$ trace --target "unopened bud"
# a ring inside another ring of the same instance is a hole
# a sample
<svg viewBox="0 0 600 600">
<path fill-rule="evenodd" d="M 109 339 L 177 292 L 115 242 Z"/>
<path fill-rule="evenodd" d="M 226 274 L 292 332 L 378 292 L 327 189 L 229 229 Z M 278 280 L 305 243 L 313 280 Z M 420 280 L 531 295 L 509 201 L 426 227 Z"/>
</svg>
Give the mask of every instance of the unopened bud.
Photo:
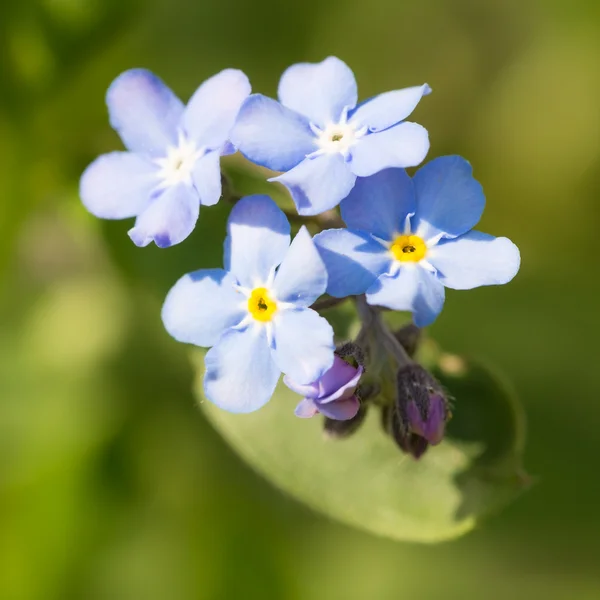
<svg viewBox="0 0 600 600">
<path fill-rule="evenodd" d="M 436 445 L 441 441 L 444 435 L 446 423 L 450 417 L 449 405 L 443 389 L 437 380 L 420 365 L 414 364 L 399 369 L 397 379 L 397 400 L 391 423 L 392 435 L 402 450 L 418 458 L 424 453 L 429 445 Z"/>
<path fill-rule="evenodd" d="M 395 337 L 410 357 L 414 357 L 421 339 L 421 329 L 412 323 L 409 323 L 393 333 Z"/>
<path fill-rule="evenodd" d="M 348 437 L 354 433 L 363 423 L 367 413 L 367 404 L 361 403 L 358 411 L 354 417 L 348 420 L 338 420 L 327 418 L 324 419 L 324 432 L 326 436 L 335 439 L 342 439 Z"/>
<path fill-rule="evenodd" d="M 407 432 L 405 427 L 401 421 L 396 410 L 392 409 L 390 423 L 390 433 L 398 445 L 404 452 L 413 456 L 413 458 L 418 459 L 425 453 L 429 445 L 426 439 L 414 433 Z"/>
<path fill-rule="evenodd" d="M 355 363 L 355 366 L 359 366 L 364 368 L 365 364 L 365 358 L 363 349 L 359 345 L 354 342 L 347 342 L 337 347 L 335 351 L 336 355 L 348 361 L 349 359 Z"/>
</svg>

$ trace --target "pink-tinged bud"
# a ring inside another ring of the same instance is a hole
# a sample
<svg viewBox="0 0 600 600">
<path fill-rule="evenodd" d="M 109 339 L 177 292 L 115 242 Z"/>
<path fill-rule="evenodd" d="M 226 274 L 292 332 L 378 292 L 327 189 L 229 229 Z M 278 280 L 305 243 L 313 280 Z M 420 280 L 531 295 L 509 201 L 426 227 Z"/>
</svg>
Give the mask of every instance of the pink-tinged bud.
<svg viewBox="0 0 600 600">
<path fill-rule="evenodd" d="M 360 405 L 356 392 L 363 370 L 362 366 L 355 367 L 336 355 L 334 359 L 333 366 L 316 381 L 306 385 L 297 384 L 288 377 L 284 377 L 284 382 L 290 389 L 304 397 L 296 408 L 295 413 L 298 417 L 309 418 L 320 412 L 327 418 L 337 420 L 350 420 L 358 413 Z"/>
</svg>

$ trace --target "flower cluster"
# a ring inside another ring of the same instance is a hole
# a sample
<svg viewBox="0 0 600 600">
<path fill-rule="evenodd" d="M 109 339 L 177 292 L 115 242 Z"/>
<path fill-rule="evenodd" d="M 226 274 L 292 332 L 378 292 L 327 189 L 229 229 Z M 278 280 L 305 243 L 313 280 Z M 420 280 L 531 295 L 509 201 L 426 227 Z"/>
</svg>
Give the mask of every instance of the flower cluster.
<svg viewBox="0 0 600 600">
<path fill-rule="evenodd" d="M 92 214 L 105 219 L 136 218 L 129 236 L 138 247 L 154 243 L 163 249 L 185 240 L 195 228 L 201 206 L 216 205 L 222 194 L 220 157 L 237 151 L 254 163 L 277 172 L 270 180 L 283 184 L 293 200 L 298 215 L 289 215 L 264 194 L 238 198 L 229 215 L 222 268 L 204 269 L 182 276 L 168 294 L 161 312 L 165 328 L 178 341 L 209 348 L 205 360 L 204 391 L 208 400 L 231 412 L 253 412 L 270 400 L 282 372 L 285 384 L 303 397 L 295 411 L 300 418 L 324 414 L 327 430 L 337 435 L 358 427 L 369 404 L 378 405 L 388 417 L 386 428 L 402 449 L 416 457 L 441 440 L 450 413 L 443 389 L 412 358 L 414 350 L 398 341 L 379 316 L 382 309 L 411 312 L 416 327 L 430 325 L 442 310 L 446 287 L 458 290 L 509 282 L 519 270 L 519 251 L 512 242 L 473 230 L 483 213 L 485 198 L 468 162 L 457 155 L 433 159 L 410 177 L 404 168 L 419 166 L 429 150 L 428 132 L 422 125 L 406 120 L 431 89 L 427 84 L 386 92 L 360 103 L 353 71 L 342 61 L 331 56 L 319 63 L 294 64 L 281 75 L 277 100 L 252 92 L 248 79 L 240 70 L 226 69 L 203 83 L 185 106 L 157 76 L 139 68 L 122 73 L 109 87 L 106 98 L 111 123 L 128 151 L 101 155 L 83 173 L 80 184 L 81 201 Z M 347 298 L 354 299 L 363 327 L 355 342 L 336 348 L 333 329 L 319 311 Z M 289 218 L 319 227 L 314 239 L 303 224 L 292 239 Z M 331 216 L 338 205 L 341 217 Z"/>
</svg>

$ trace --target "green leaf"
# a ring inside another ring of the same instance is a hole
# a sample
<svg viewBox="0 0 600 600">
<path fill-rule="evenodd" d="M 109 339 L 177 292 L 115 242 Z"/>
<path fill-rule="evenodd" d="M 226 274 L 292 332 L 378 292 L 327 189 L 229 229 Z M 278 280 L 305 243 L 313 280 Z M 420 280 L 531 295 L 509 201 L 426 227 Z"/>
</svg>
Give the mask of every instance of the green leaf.
<svg viewBox="0 0 600 600">
<path fill-rule="evenodd" d="M 402 453 L 380 427 L 378 411 L 371 409 L 363 426 L 350 438 L 342 440 L 327 439 L 323 434 L 320 417 L 302 421 L 294 416 L 293 410 L 299 397 L 280 384 L 269 405 L 259 411 L 249 414 L 230 414 L 205 401 L 202 406 L 210 421 L 241 457 L 275 485 L 316 510 L 342 522 L 382 536 L 405 541 L 436 542 L 457 537 L 473 528 L 479 519 L 514 498 L 527 483 L 521 469 L 521 454 L 523 442 L 523 421 L 520 408 L 500 380 L 481 364 L 441 353 L 430 342 L 426 354 L 428 363 L 454 398 L 454 416 L 449 425 L 447 438 L 438 446 L 430 448 L 419 462 Z M 197 387 L 198 397 L 202 400 L 200 376 Z"/>
</svg>

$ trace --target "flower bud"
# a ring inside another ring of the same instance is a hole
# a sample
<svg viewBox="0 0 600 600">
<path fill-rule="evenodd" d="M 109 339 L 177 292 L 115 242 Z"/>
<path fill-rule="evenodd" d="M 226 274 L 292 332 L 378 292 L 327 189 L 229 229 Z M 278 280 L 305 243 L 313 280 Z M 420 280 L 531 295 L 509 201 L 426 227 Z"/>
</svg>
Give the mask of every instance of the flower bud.
<svg viewBox="0 0 600 600">
<path fill-rule="evenodd" d="M 409 323 L 394 332 L 395 337 L 407 353 L 410 358 L 414 357 L 421 339 L 421 329 L 412 323 Z"/>
<path fill-rule="evenodd" d="M 426 439 L 414 433 L 406 432 L 406 430 L 400 419 L 396 410 L 392 410 L 390 426 L 390 433 L 398 445 L 404 452 L 412 455 L 414 459 L 419 459 L 425 452 L 429 445 Z"/>
<path fill-rule="evenodd" d="M 332 420 L 350 420 L 358 413 L 360 405 L 356 390 L 363 372 L 363 366 L 355 367 L 336 355 L 332 367 L 315 382 L 304 385 L 295 383 L 288 376 L 284 377 L 284 383 L 292 390 L 304 396 L 303 400 L 296 407 L 295 414 L 302 418 L 309 418 L 320 413 Z"/>
<path fill-rule="evenodd" d="M 335 354 L 349 362 L 353 361 L 356 365 L 364 368 L 365 364 L 365 357 L 363 349 L 357 344 L 353 342 L 347 342 L 337 347 Z M 351 361 L 347 360 L 351 358 Z"/>
<path fill-rule="evenodd" d="M 365 419 L 367 412 L 367 404 L 361 402 L 359 409 L 355 416 L 348 420 L 337 420 L 325 417 L 324 422 L 324 432 L 327 437 L 334 439 L 342 439 L 350 436 L 361 426 Z"/>
<path fill-rule="evenodd" d="M 424 453 L 429 445 L 436 445 L 441 441 L 444 435 L 446 423 L 450 417 L 449 405 L 441 386 L 432 375 L 419 365 L 414 364 L 402 368 L 398 371 L 397 382 L 397 400 L 391 423 L 391 432 L 398 445 L 405 451 L 418 458 Z"/>
</svg>

